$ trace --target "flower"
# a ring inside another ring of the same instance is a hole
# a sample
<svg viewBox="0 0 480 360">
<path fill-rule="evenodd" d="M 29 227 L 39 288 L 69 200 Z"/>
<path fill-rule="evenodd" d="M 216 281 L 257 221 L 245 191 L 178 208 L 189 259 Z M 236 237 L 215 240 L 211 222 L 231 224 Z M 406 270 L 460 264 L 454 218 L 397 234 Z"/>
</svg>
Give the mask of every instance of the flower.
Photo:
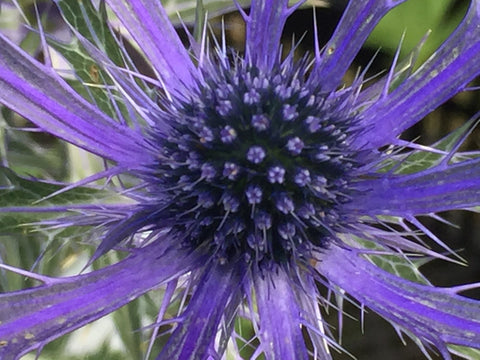
<svg viewBox="0 0 480 360">
<path fill-rule="evenodd" d="M 457 152 L 472 126 L 430 147 L 400 140 L 399 135 L 456 93 L 466 89 L 469 82 L 480 73 L 480 1 L 472 0 L 464 20 L 432 57 L 415 72 L 406 72 L 394 64 L 388 74 L 366 89 L 363 72 L 348 86 L 341 83 L 344 73 L 379 19 L 404 0 L 351 0 L 336 30 L 325 48 L 296 61 L 292 52 L 282 59 L 279 40 L 286 20 L 302 2 L 289 8 L 287 0 L 253 0 L 249 14 L 239 9 L 246 23 L 246 45 L 244 57 L 230 50 L 222 43 L 210 49 L 204 32 L 199 44 L 193 38 L 188 52 L 182 44 L 159 1 L 146 0 L 105 1 L 134 39 L 156 74 L 152 79 L 138 73 L 119 41 L 115 50 L 102 47 L 91 23 L 82 31 L 72 26 L 78 42 L 109 77 L 105 91 L 115 110 L 110 114 L 75 92 L 49 63 L 41 64 L 0 35 L 0 102 L 53 135 L 105 159 L 106 169 L 64 189 L 79 188 L 100 179 L 129 174 L 131 185 L 116 190 L 132 201 L 118 204 L 51 205 L 47 211 L 64 214 L 43 223 L 58 226 L 94 226 L 101 239 L 89 264 L 112 249 L 129 246 L 129 256 L 117 263 L 92 272 L 70 277 L 49 277 L 2 264 L 5 268 L 44 282 L 39 286 L 0 295 L 0 358 L 17 360 L 21 355 L 109 313 L 154 288 L 166 286 L 157 326 L 171 324 L 170 334 L 157 359 L 214 359 L 224 356 L 229 338 L 237 336 L 233 326 L 236 316 L 250 320 L 259 343 L 254 357 L 263 353 L 267 359 L 331 359 L 331 348 L 340 348 L 330 327 L 323 321 L 321 308 L 332 303 L 318 292 L 321 284 L 339 298 L 349 296 L 382 316 L 425 349 L 436 348 L 445 359 L 450 359 L 449 344 L 480 348 L 480 303 L 458 293 L 475 286 L 439 287 L 409 280 L 383 269 L 376 260 L 388 255 L 407 265 L 414 254 L 446 259 L 419 240 L 419 232 L 446 248 L 416 217 L 454 209 L 469 209 L 480 205 L 480 161 L 477 155 Z M 185 295 L 177 317 L 167 321 L 162 317 L 178 290 Z M 411 170 L 412 163 L 429 157 L 428 165 Z M 36 211 L 27 205 L 3 211 Z M 124 62 L 112 58 L 116 50 Z M 43 44 L 48 40 L 40 30 Z"/>
</svg>

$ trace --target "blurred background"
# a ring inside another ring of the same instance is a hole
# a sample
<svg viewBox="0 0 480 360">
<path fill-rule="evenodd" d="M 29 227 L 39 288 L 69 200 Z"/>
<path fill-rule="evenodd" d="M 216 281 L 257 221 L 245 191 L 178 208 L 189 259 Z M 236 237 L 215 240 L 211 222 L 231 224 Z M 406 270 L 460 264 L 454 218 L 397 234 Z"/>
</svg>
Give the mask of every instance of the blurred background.
<svg viewBox="0 0 480 360">
<path fill-rule="evenodd" d="M 470 2 L 466 0 L 410 0 L 393 10 L 375 30 L 356 59 L 345 79 L 347 83 L 375 57 L 369 71 L 372 76 L 390 68 L 394 54 L 404 33 L 401 55 L 405 56 L 418 44 L 427 32 L 432 30 L 420 54 L 419 63 L 423 62 L 446 38 L 461 20 Z M 37 132 L 32 125 L 3 108 L 0 115 L 0 158 L 3 166 L 7 166 L 19 175 L 59 181 L 74 181 L 98 170 L 102 165 L 98 159 L 63 143 L 46 134 Z M 132 303 L 106 319 L 84 328 L 47 346 L 40 356 L 40 360 L 57 359 L 131 359 L 140 360 L 148 339 L 139 329 L 155 317 L 161 295 L 159 290 Z M 27 269 L 33 268 L 45 274 L 64 275 L 77 273 L 91 252 L 91 240 L 75 229 L 48 231 L 37 229 L 33 233 L 17 226 L 22 222 L 31 222 L 38 219 L 30 217 L 11 217 L 1 216 L 0 221 L 0 261 Z M 480 218 L 473 212 L 457 211 L 441 214 L 444 218 L 459 226 L 455 228 L 427 218 L 421 220 L 452 248 L 468 261 L 469 267 L 435 261 L 424 265 L 421 270 L 435 285 L 444 286 L 480 281 Z M 347 305 L 347 310 L 357 321 L 346 317 L 342 345 L 360 360 L 415 360 L 424 358 L 420 350 L 408 339 L 404 345 L 391 325 L 371 312 L 366 313 L 363 333 L 358 309 Z M 322 47 L 333 32 L 347 2 L 343 0 L 319 1 L 312 0 L 289 19 L 283 37 L 286 51 L 291 45 L 293 39 L 302 39 L 298 48 L 298 54 L 312 51 L 316 31 Z M 478 92 L 467 92 L 458 95 L 404 134 L 403 138 L 413 140 L 423 144 L 432 144 L 463 124 L 479 110 L 480 98 Z M 25 20 L 8 1 L 1 1 L 0 30 L 7 34 L 41 61 L 43 57 L 37 36 L 21 25 Z M 240 15 L 232 7 L 224 8 L 225 1 L 209 7 L 211 15 L 220 14 L 210 20 L 213 32 L 219 34 L 223 17 L 229 44 L 241 51 L 244 43 L 244 25 Z M 71 40 L 69 33 L 52 1 L 37 2 L 45 29 L 63 42 Z M 162 1 L 178 26 L 179 34 L 185 35 L 176 15 L 177 10 L 190 29 L 195 15 L 195 1 Z M 2 273 L 0 277 L 0 290 L 5 291 L 34 285 L 17 275 Z M 36 27 L 36 18 L 32 0 L 19 0 L 27 21 Z M 0 173 L 0 186 L 14 182 L 24 184 L 17 176 L 2 169 Z M 477 130 L 464 145 L 464 149 L 475 150 L 479 148 L 480 138 Z M 115 260 L 116 254 L 97 263 L 98 268 Z M 337 354 L 335 360 L 351 359 L 350 355 Z M 465 294 L 480 299 L 480 292 L 472 291 Z M 328 320 L 335 325 L 337 316 L 333 311 Z M 316 28 L 313 20 L 314 10 L 317 18 Z M 30 128 L 26 133 L 15 128 Z M 146 66 L 143 71 L 148 74 L 149 70 Z M 440 358 L 431 353 L 433 359 Z M 49 189 L 41 188 L 39 193 Z"/>
</svg>

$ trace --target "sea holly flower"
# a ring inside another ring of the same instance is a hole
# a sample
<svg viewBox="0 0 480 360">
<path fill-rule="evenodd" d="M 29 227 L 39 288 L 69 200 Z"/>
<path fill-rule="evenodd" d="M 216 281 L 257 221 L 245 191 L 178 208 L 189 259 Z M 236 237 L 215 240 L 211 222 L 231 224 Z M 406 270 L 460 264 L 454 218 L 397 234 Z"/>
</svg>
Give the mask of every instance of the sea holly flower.
<svg viewBox="0 0 480 360">
<path fill-rule="evenodd" d="M 241 336 L 235 329 L 235 318 L 250 320 L 258 346 L 252 358 L 263 355 L 268 359 L 332 359 L 332 349 L 340 349 L 336 332 L 322 317 L 323 308 L 344 297 L 380 314 L 400 332 L 415 340 L 425 353 L 433 349 L 449 360 L 451 345 L 480 348 L 480 302 L 458 294 L 476 284 L 453 287 L 435 287 L 425 279 L 407 279 L 381 265 L 388 258 L 415 271 L 414 255 L 448 259 L 447 254 L 432 251 L 421 234 L 448 250 L 447 246 L 417 219 L 421 214 L 437 218 L 436 212 L 480 206 L 480 160 L 476 153 L 459 153 L 459 147 L 474 127 L 475 119 L 431 147 L 400 140 L 399 135 L 452 96 L 464 90 L 480 72 L 480 1 L 472 0 L 464 20 L 438 50 L 417 71 L 397 63 L 398 53 L 389 72 L 367 88 L 363 72 L 348 86 L 341 80 L 367 37 L 382 17 L 404 0 L 351 0 L 327 46 L 297 61 L 292 52 L 282 57 L 280 39 L 285 22 L 301 3 L 290 6 L 286 0 L 252 1 L 250 11 L 239 10 L 246 24 L 246 44 L 243 54 L 230 50 L 223 40 L 210 47 L 206 32 L 186 50 L 158 0 L 106 0 L 152 69 L 153 76 L 140 75 L 120 40 L 105 44 L 98 34 L 116 39 L 106 24 L 93 22 L 106 19 L 103 2 L 98 10 L 99 17 L 91 17 L 92 4 L 57 2 L 67 20 L 72 13 L 66 6 L 81 6 L 86 26 L 71 26 L 78 45 L 96 63 L 89 75 L 104 78 L 101 95 L 86 83 L 82 95 L 72 89 L 47 60 L 42 64 L 0 34 L 0 102 L 54 136 L 102 157 L 108 165 L 103 171 L 55 192 L 50 197 L 91 184 L 100 179 L 129 178 L 115 190 L 130 202 L 90 204 L 52 204 L 43 208 L 28 203 L 4 208 L 2 212 L 53 212 L 59 215 L 42 223 L 53 227 L 92 226 L 99 241 L 89 265 L 113 249 L 127 249 L 129 256 L 115 264 L 72 277 L 50 277 L 6 265 L 2 267 L 43 282 L 39 286 L 0 295 L 0 358 L 14 359 L 113 311 L 154 288 L 164 287 L 164 297 L 152 337 L 157 336 L 160 325 L 169 327 L 169 338 L 156 358 L 161 359 L 214 359 L 223 357 L 227 348 L 235 354 Z M 167 320 L 164 313 L 179 293 L 183 299 L 176 317 Z M 62 48 L 40 30 L 42 43 Z M 326 286 L 332 296 L 323 298 L 318 289 Z M 342 317 L 341 299 L 336 305 Z"/>
</svg>

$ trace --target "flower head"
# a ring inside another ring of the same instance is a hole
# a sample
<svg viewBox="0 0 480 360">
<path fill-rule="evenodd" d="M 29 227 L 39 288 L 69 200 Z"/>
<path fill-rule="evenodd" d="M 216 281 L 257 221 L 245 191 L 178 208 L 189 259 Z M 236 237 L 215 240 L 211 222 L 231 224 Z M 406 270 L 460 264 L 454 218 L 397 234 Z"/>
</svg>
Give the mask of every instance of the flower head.
<svg viewBox="0 0 480 360">
<path fill-rule="evenodd" d="M 480 205 L 480 170 L 478 154 L 461 155 L 457 150 L 471 128 L 460 130 L 443 143 L 428 147 L 399 140 L 400 134 L 453 95 L 461 91 L 480 73 L 480 2 L 473 0 L 464 20 L 437 52 L 417 71 L 406 74 L 394 64 L 387 75 L 365 90 L 364 72 L 347 87 L 341 79 L 377 22 L 402 0 L 351 0 L 326 48 L 296 61 L 292 53 L 280 56 L 280 38 L 285 22 L 301 2 L 289 8 L 287 0 L 254 1 L 248 14 L 239 9 L 246 23 L 246 48 L 243 56 L 219 44 L 210 49 L 204 33 L 200 44 L 193 40 L 188 50 L 184 48 L 159 1 L 141 0 L 105 1 L 135 41 L 156 74 L 152 79 L 138 73 L 119 41 L 114 51 L 102 46 L 92 27 L 72 28 L 77 41 L 108 78 L 104 85 L 111 112 L 77 94 L 48 62 L 43 65 L 26 54 L 4 36 L 0 34 L 0 102 L 48 132 L 105 159 L 108 168 L 59 192 L 81 187 L 100 179 L 128 176 L 130 184 L 115 189 L 130 202 L 49 206 L 44 211 L 63 213 L 77 211 L 43 222 L 52 226 L 92 226 L 101 237 L 90 264 L 111 250 L 129 245 L 129 256 L 117 263 L 89 273 L 65 278 L 51 278 L 5 265 L 1 266 L 44 282 L 41 286 L 0 295 L 0 354 L 3 359 L 16 359 L 29 351 L 105 315 L 150 290 L 165 285 L 164 298 L 152 338 L 160 325 L 171 325 L 169 338 L 157 358 L 162 359 L 213 359 L 223 357 L 230 339 L 240 337 L 232 326 L 238 316 L 249 320 L 260 343 L 254 356 L 262 354 L 268 359 L 332 359 L 330 348 L 339 348 L 332 329 L 322 320 L 322 307 L 331 303 L 317 291 L 321 284 L 341 298 L 347 293 L 359 303 L 375 311 L 424 348 L 434 347 L 448 360 L 450 344 L 480 348 L 480 303 L 457 294 L 468 287 L 442 288 L 405 279 L 374 264 L 387 255 L 410 267 L 413 254 L 445 259 L 418 239 L 420 232 L 445 247 L 416 217 Z M 167 323 L 163 315 L 179 291 L 185 298 L 177 317 Z M 413 172 L 407 168 L 422 155 L 434 160 Z M 1 211 L 40 211 L 26 206 Z"/>
</svg>

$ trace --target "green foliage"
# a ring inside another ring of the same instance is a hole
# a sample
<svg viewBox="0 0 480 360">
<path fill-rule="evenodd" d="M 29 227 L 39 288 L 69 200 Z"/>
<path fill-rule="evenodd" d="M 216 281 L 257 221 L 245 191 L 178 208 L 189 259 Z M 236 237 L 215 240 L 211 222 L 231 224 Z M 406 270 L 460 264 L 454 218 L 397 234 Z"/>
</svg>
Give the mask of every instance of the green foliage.
<svg viewBox="0 0 480 360">
<path fill-rule="evenodd" d="M 79 205 L 103 204 L 124 201 L 119 195 L 109 190 L 83 187 L 78 187 L 46 199 L 50 195 L 64 188 L 64 186 L 31 179 L 22 178 L 9 169 L 0 167 L 0 257 L 5 263 L 27 269 L 36 264 L 36 270 L 47 274 L 56 275 L 61 274 L 66 264 L 79 258 L 79 249 L 76 240 L 84 241 L 89 232 L 89 227 L 73 227 L 47 228 L 41 225 L 42 221 L 56 217 L 69 215 L 66 211 L 59 213 L 55 211 L 55 207 L 73 208 Z M 8 273 L 4 277 L 0 276 L 0 286 L 4 289 L 13 289 L 22 287 L 30 284 L 30 282 L 25 283 L 22 278 L 14 274 Z M 25 211 L 18 211 L 20 207 Z M 49 261 L 39 261 L 41 259 Z"/>
<path fill-rule="evenodd" d="M 197 5 L 202 2 L 203 11 L 210 18 L 228 13 L 237 10 L 237 8 L 231 0 L 166 0 L 161 2 L 173 22 L 178 23 L 180 19 L 186 23 L 193 23 L 197 18 L 197 11 L 198 13 Z M 316 6 L 318 7 L 329 6 L 329 0 L 308 0 L 301 6 L 306 7 Z M 241 7 L 246 8 L 250 6 L 251 0 L 236 0 Z M 289 0 L 289 4 L 292 5 L 296 4 L 299 0 Z"/>
<path fill-rule="evenodd" d="M 87 52 L 75 36 L 69 44 L 65 44 L 52 40 L 48 43 L 68 61 L 75 71 L 77 80 L 68 79 L 69 83 L 77 92 L 96 105 L 107 114 L 117 119 L 117 106 L 125 113 L 127 112 L 121 102 L 114 103 L 114 92 L 107 90 L 108 86 L 112 87 L 113 83 L 109 76 Z M 58 0 L 57 3 L 66 21 L 75 31 L 104 52 L 115 65 L 125 66 L 122 53 L 116 39 L 107 22 L 107 11 L 102 1 L 98 10 L 90 1 L 74 1 Z"/>
<path fill-rule="evenodd" d="M 424 261 L 417 260 L 417 261 L 411 259 L 407 257 L 403 257 L 399 255 L 368 255 L 368 257 L 374 264 L 390 273 L 405 279 L 422 284 L 428 284 L 428 282 L 420 272 L 419 267 L 424 264 Z M 385 249 L 371 241 L 355 237 L 353 245 L 361 248 L 379 252 L 385 252 Z M 390 220 L 394 222 L 394 219 Z"/>
<path fill-rule="evenodd" d="M 402 33 L 405 32 L 405 38 L 402 45 L 402 50 L 409 50 L 415 47 L 419 40 L 430 30 L 434 30 L 425 45 L 422 49 L 420 59 L 420 64 L 436 50 L 457 25 L 465 13 L 465 8 L 463 7 L 452 12 L 455 0 L 423 0 L 421 1 L 408 1 L 398 6 L 386 15 L 372 33 L 367 41 L 367 45 L 376 49 L 380 47 L 384 51 L 394 53 L 399 46 Z"/>
<path fill-rule="evenodd" d="M 480 350 L 478 349 L 469 348 L 461 346 L 455 345 L 449 345 L 449 350 L 454 354 L 464 359 L 471 360 L 476 360 L 480 359 Z"/>
<path fill-rule="evenodd" d="M 108 190 L 83 187 L 77 187 L 52 197 L 46 198 L 50 195 L 63 189 L 65 185 L 61 185 L 30 179 L 26 179 L 18 176 L 10 169 L 0 167 L 0 208 L 3 215 L 7 209 L 15 211 L 15 207 L 28 207 L 32 213 L 48 212 L 48 210 L 56 206 L 68 206 L 76 204 L 85 204 L 89 205 L 110 203 L 121 198 L 115 193 Z M 3 229 L 19 225 L 19 222 L 9 224 L 2 222 L 2 215 L 0 215 L 0 223 Z M 34 219 L 33 215 L 29 218 Z"/>
<path fill-rule="evenodd" d="M 387 172 L 393 170 L 397 174 L 410 174 L 419 172 L 426 169 L 431 168 L 437 165 L 446 158 L 447 154 L 451 152 L 462 138 L 476 126 L 479 120 L 478 118 L 473 118 L 449 134 L 439 141 L 431 146 L 434 151 L 415 151 L 406 155 L 402 154 L 391 158 L 384 163 L 380 171 L 381 172 Z M 465 160 L 469 158 L 478 157 L 479 153 L 464 153 L 458 152 L 451 157 L 451 162 Z"/>
</svg>

